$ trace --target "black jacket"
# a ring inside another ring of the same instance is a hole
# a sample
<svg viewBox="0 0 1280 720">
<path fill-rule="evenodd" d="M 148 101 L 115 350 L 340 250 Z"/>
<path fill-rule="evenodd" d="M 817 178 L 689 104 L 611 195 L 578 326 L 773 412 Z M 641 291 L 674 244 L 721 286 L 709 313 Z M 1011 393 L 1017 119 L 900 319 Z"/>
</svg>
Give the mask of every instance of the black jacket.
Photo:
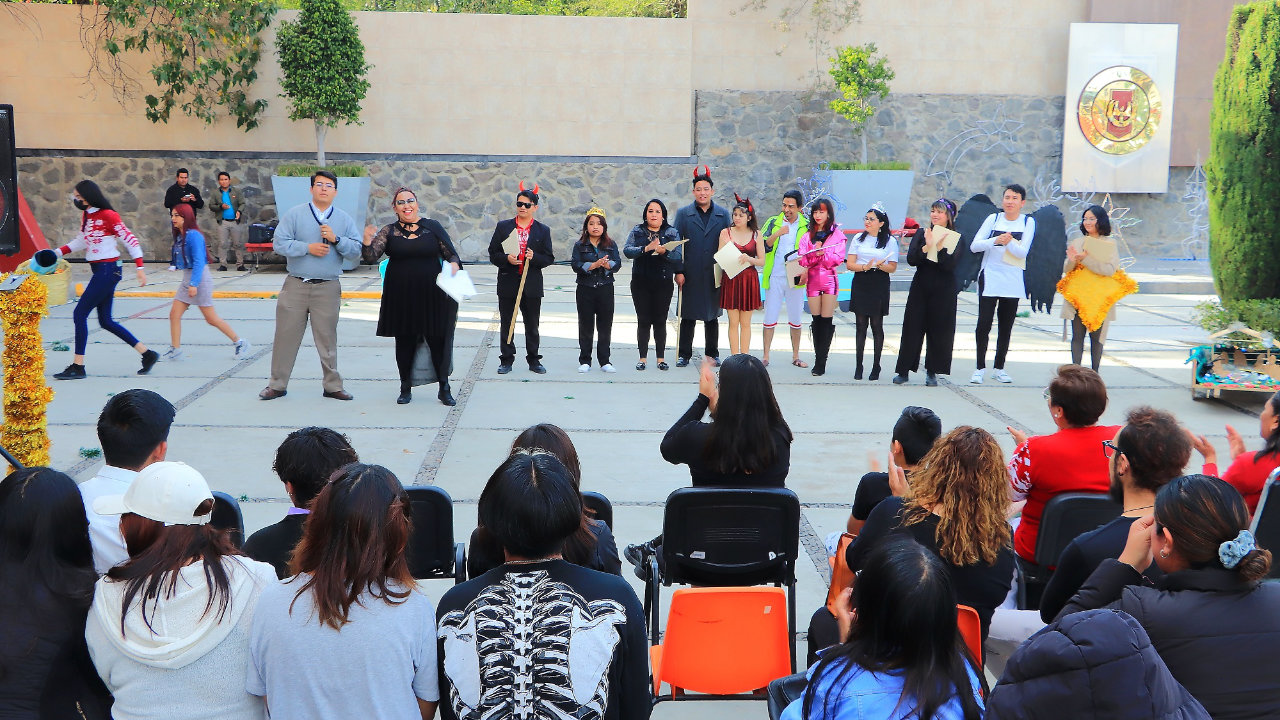
<svg viewBox="0 0 1280 720">
<path fill-rule="evenodd" d="M 185 186 L 180 186 L 176 182 L 167 189 L 164 204 L 167 209 L 171 209 L 182 202 L 185 202 L 181 198 L 189 193 L 194 196 L 195 200 L 188 203 L 195 212 L 204 207 L 205 204 L 200 192 L 193 184 L 189 183 Z"/>
<path fill-rule="evenodd" d="M 257 561 L 270 563 L 276 571 L 278 578 L 282 580 L 293 575 L 289 570 L 289 564 L 293 551 L 302 538 L 309 515 L 303 514 L 288 515 L 279 522 L 265 527 L 252 534 L 244 544 L 243 551 L 246 555 Z"/>
<path fill-rule="evenodd" d="M 619 254 L 618 246 L 615 241 L 608 246 L 595 247 L 590 241 L 580 241 L 575 243 L 571 251 L 571 264 L 576 275 L 578 285 L 590 287 L 599 287 L 613 284 L 615 273 L 621 265 L 621 258 Z M 588 270 L 585 267 L 606 256 L 610 259 L 611 267 Z"/>
<path fill-rule="evenodd" d="M 1243 582 L 1235 572 L 1219 568 L 1190 569 L 1172 573 L 1157 580 L 1154 587 L 1142 584 L 1145 578 L 1129 566 L 1114 559 L 1105 559 L 1059 616 L 1101 607 L 1123 610 L 1140 622 L 1171 672 L 1216 720 L 1280 717 L 1280 673 L 1276 673 L 1276 648 L 1280 646 L 1280 584 Z"/>
<path fill-rule="evenodd" d="M 650 243 L 650 233 L 644 225 L 635 225 L 629 234 L 622 253 L 632 261 L 632 281 L 658 285 L 663 284 L 669 287 L 675 274 L 683 273 L 683 246 L 664 254 L 645 253 L 644 248 Z M 668 226 L 659 238 L 664 243 L 681 240 L 674 227 Z"/>
<path fill-rule="evenodd" d="M 554 256 L 549 227 L 535 220 L 530 229 L 527 253 L 532 255 L 524 290 L 524 297 L 543 297 L 542 269 L 554 263 Z M 497 294 L 501 297 L 516 297 L 520 283 L 521 269 L 520 265 L 511 265 L 502 247 L 503 243 L 516 227 L 514 218 L 498 222 L 489 245 L 490 260 L 497 268 Z"/>
<path fill-rule="evenodd" d="M 1109 610 L 1093 610 L 1064 617 L 1033 635 L 1010 657 L 1003 674 L 987 699 L 985 720 L 1036 719 L 1109 720 L 1140 718 L 1156 720 L 1209 720 L 1209 714 L 1172 675 L 1139 622 L 1125 613 Z"/>
</svg>

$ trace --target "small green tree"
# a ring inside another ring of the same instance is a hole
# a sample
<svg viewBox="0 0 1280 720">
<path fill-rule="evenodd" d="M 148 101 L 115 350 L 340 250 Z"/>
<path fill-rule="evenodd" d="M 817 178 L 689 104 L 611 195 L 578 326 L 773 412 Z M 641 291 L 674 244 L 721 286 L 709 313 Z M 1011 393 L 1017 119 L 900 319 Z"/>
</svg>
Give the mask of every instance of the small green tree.
<svg viewBox="0 0 1280 720">
<path fill-rule="evenodd" d="M 276 47 L 282 71 L 282 96 L 290 100 L 290 120 L 313 119 L 316 134 L 317 162 L 322 167 L 326 165 L 324 142 L 327 129 L 338 124 L 360 124 L 361 103 L 371 85 L 366 78 L 370 66 L 364 61 L 364 47 L 353 19 L 338 0 L 302 0 L 300 14 L 297 21 L 282 23 L 277 34 Z"/>
<path fill-rule="evenodd" d="M 866 164 L 868 159 L 865 125 L 876 112 L 876 104 L 890 91 L 889 82 L 896 77 L 886 58 L 876 56 L 877 48 L 874 42 L 859 46 L 841 46 L 836 49 L 836 57 L 830 59 L 833 66 L 829 70 L 841 97 L 830 102 L 832 110 L 849 121 L 861 137 L 861 163 Z"/>
<path fill-rule="evenodd" d="M 1229 26 L 1225 57 L 1216 74 L 1210 124 L 1210 153 L 1206 165 L 1210 234 L 1210 260 L 1217 290 L 1223 302 L 1280 297 L 1280 193 L 1280 3 L 1273 0 L 1236 6 Z"/>
</svg>

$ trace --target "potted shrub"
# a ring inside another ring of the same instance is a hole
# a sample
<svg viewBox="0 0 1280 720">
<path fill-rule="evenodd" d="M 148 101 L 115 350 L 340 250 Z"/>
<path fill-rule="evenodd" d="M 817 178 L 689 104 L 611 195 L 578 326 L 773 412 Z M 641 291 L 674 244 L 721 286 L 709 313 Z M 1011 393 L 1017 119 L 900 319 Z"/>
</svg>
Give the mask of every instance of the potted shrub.
<svg viewBox="0 0 1280 720">
<path fill-rule="evenodd" d="M 878 201 L 883 203 L 893 228 L 901 227 L 906 216 L 914 175 L 908 163 L 894 162 L 869 163 L 865 126 L 877 111 L 877 104 L 889 91 L 889 83 L 896 75 L 885 58 L 876 56 L 877 48 L 873 42 L 864 45 L 838 47 L 829 72 L 834 80 L 839 97 L 831 101 L 830 106 L 834 112 L 849 121 L 860 137 L 861 145 L 860 162 L 833 162 L 828 165 L 831 190 L 846 207 L 838 213 L 838 219 L 845 228 L 860 228 L 866 209 Z"/>
</svg>

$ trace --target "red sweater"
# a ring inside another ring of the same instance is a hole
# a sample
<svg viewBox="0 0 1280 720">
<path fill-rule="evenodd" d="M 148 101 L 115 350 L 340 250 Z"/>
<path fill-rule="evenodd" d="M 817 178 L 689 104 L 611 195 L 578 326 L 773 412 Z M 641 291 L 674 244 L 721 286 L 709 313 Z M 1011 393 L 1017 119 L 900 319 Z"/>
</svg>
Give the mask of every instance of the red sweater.
<svg viewBox="0 0 1280 720">
<path fill-rule="evenodd" d="M 1247 452 L 1237 457 L 1221 477 L 1225 481 L 1237 489 L 1244 498 L 1251 516 L 1256 510 L 1262 489 L 1269 474 L 1280 465 L 1280 453 L 1274 453 L 1258 459 L 1256 452 Z"/>
<path fill-rule="evenodd" d="M 1113 440 L 1120 426 L 1093 426 L 1084 428 L 1064 428 L 1051 435 L 1031 437 L 1016 449 L 1008 465 L 1014 499 L 1027 501 L 1014 536 L 1014 551 L 1023 559 L 1033 562 L 1041 514 L 1046 503 L 1056 495 L 1068 492 L 1106 493 L 1109 487 L 1109 462 L 1103 452 L 1102 440 Z"/>
</svg>

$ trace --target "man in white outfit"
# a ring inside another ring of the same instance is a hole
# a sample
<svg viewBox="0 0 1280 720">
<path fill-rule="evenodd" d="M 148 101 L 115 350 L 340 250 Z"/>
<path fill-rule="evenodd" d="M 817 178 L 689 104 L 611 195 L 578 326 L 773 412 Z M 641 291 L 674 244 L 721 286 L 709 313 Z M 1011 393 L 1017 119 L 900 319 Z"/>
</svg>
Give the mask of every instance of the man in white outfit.
<svg viewBox="0 0 1280 720">
<path fill-rule="evenodd" d="M 803 196 L 799 190 L 789 190 L 783 196 L 781 213 L 766 220 L 761 230 L 767 252 L 765 265 L 761 275 L 762 287 L 766 293 L 763 332 L 763 363 L 768 366 L 771 345 L 783 302 L 786 303 L 793 355 L 792 364 L 798 367 L 808 367 L 800 358 L 803 313 L 807 310 L 806 286 L 793 287 L 786 275 L 786 263 L 789 255 L 797 249 L 799 239 L 807 230 L 807 219 L 800 211 L 803 204 Z"/>
<path fill-rule="evenodd" d="M 971 242 L 970 250 L 975 253 L 984 253 L 978 278 L 979 312 L 975 333 L 976 347 L 976 368 L 969 382 L 981 385 L 985 375 L 987 345 L 993 318 L 998 319 L 998 334 L 993 366 L 995 379 L 1003 383 L 1012 383 L 1012 378 L 1003 370 L 1020 299 L 1026 296 L 1024 277 L 1025 260 L 1030 250 L 1035 232 L 1035 221 L 1020 213 L 1025 203 L 1025 189 L 1018 183 L 1005 187 L 1002 200 L 1003 212 L 991 215 L 983 223 Z"/>
</svg>

